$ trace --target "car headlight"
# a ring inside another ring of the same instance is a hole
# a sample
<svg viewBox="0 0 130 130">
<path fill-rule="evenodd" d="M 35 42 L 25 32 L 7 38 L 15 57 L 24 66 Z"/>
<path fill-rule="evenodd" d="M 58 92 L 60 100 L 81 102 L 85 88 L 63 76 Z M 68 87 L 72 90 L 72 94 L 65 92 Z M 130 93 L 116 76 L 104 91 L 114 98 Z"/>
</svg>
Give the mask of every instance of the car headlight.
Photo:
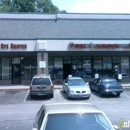
<svg viewBox="0 0 130 130">
<path fill-rule="evenodd" d="M 69 91 L 72 93 L 74 93 L 74 91 L 72 90 Z"/>
<path fill-rule="evenodd" d="M 86 91 L 86 92 L 90 92 L 90 91 L 89 87 Z"/>
</svg>

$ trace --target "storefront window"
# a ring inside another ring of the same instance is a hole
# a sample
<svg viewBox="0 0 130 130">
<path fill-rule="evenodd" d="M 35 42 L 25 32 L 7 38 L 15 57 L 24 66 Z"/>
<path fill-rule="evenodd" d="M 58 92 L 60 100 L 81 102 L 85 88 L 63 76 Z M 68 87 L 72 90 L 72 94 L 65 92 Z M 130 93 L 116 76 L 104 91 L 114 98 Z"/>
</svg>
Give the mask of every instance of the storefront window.
<svg viewBox="0 0 130 130">
<path fill-rule="evenodd" d="M 34 74 L 36 74 L 37 71 L 36 64 L 37 61 L 36 58 L 28 57 L 21 57 L 21 78 L 24 79 L 31 79 Z"/>
<path fill-rule="evenodd" d="M 2 79 L 10 79 L 11 77 L 11 68 L 10 64 L 11 62 L 10 58 L 2 58 Z"/>
<path fill-rule="evenodd" d="M 111 57 L 103 57 L 103 77 L 112 77 L 112 61 Z"/>
<path fill-rule="evenodd" d="M 71 57 L 64 57 L 64 64 L 71 64 Z"/>
<path fill-rule="evenodd" d="M 63 62 L 62 57 L 54 57 L 54 78 L 63 78 Z"/>
<path fill-rule="evenodd" d="M 2 59 L 0 57 L 0 79 L 2 79 Z"/>
<path fill-rule="evenodd" d="M 54 78 L 53 75 L 54 70 L 53 65 L 53 57 L 49 57 L 48 60 L 48 73 L 50 74 L 51 78 Z"/>
<path fill-rule="evenodd" d="M 72 57 L 72 75 L 75 76 L 81 76 L 81 70 L 82 72 L 81 65 L 81 58 L 79 57 Z"/>
<path fill-rule="evenodd" d="M 129 57 L 121 57 L 121 73 L 123 77 L 129 77 Z"/>
<path fill-rule="evenodd" d="M 101 76 L 102 76 L 102 57 L 94 57 L 94 74 L 97 73 Z"/>
<path fill-rule="evenodd" d="M 31 70 L 31 79 L 36 73 L 37 75 L 37 58 L 36 57 L 32 57 Z"/>
<path fill-rule="evenodd" d="M 91 68 L 91 58 L 89 57 L 83 57 L 82 60 L 82 71 L 81 72 L 82 76 L 80 76 L 84 78 L 91 77 L 92 73 Z"/>
</svg>

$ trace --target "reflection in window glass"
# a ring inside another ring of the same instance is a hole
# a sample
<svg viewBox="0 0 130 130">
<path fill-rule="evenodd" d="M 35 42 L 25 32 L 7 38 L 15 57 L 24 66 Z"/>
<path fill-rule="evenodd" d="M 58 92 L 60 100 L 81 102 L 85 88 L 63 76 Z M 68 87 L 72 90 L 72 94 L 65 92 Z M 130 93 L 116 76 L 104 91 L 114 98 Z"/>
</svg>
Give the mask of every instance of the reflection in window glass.
<svg viewBox="0 0 130 130">
<path fill-rule="evenodd" d="M 91 68 L 91 58 L 89 57 L 83 57 L 82 60 L 82 71 L 81 72 L 82 76 L 80 77 L 84 78 L 91 77 L 92 74 L 91 71 L 92 73 Z"/>
<path fill-rule="evenodd" d="M 54 78 L 63 78 L 63 62 L 62 57 L 54 57 Z"/>
<path fill-rule="evenodd" d="M 80 76 L 81 70 L 81 57 L 72 57 L 72 75 L 75 76 Z"/>
<path fill-rule="evenodd" d="M 111 57 L 103 57 L 103 77 L 111 77 L 112 75 L 112 61 Z"/>
<path fill-rule="evenodd" d="M 71 57 L 64 57 L 64 64 L 71 64 Z"/>
<path fill-rule="evenodd" d="M 66 114 L 60 113 L 62 114 L 49 114 L 46 121 L 46 126 L 45 124 L 43 130 L 113 130 L 112 126 L 111 125 L 103 114 L 99 113 L 84 113 L 80 114 L 74 113 L 64 113 Z"/>
<path fill-rule="evenodd" d="M 10 58 L 2 58 L 2 79 L 10 79 L 11 77 L 11 71 L 10 73 L 11 69 L 10 62 L 11 62 Z"/>
<path fill-rule="evenodd" d="M 113 63 L 120 63 L 120 57 L 113 57 Z"/>
<path fill-rule="evenodd" d="M 53 75 L 54 70 L 53 65 L 53 57 L 49 57 L 48 60 L 48 73 L 50 74 L 51 78 L 54 78 Z"/>
<path fill-rule="evenodd" d="M 94 57 L 94 74 L 97 73 L 101 76 L 102 76 L 102 57 Z"/>
<path fill-rule="evenodd" d="M 37 75 L 37 58 L 36 57 L 32 57 L 31 70 L 31 74 L 32 72 L 31 77 L 32 78 L 36 73 Z"/>
<path fill-rule="evenodd" d="M 37 61 L 36 57 L 21 57 L 21 79 L 31 79 L 33 76 L 34 75 L 37 73 Z"/>
<path fill-rule="evenodd" d="M 129 57 L 121 57 L 121 73 L 123 77 L 129 77 Z"/>
<path fill-rule="evenodd" d="M 0 80 L 2 77 L 1 73 L 2 75 L 2 69 L 1 71 L 2 67 L 2 60 L 1 62 L 2 59 L 0 57 Z"/>
</svg>

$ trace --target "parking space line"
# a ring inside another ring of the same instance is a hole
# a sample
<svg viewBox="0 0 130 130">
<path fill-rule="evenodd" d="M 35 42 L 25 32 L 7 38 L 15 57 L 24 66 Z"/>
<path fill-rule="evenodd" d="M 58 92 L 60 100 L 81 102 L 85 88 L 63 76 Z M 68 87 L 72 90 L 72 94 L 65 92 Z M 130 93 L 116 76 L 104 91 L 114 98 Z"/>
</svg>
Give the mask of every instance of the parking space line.
<svg viewBox="0 0 130 130">
<path fill-rule="evenodd" d="M 60 90 L 57 90 L 58 98 L 59 96 L 60 101 L 62 101 L 62 99 L 59 92 L 58 91 Z"/>
<path fill-rule="evenodd" d="M 91 95 L 90 99 L 99 100 L 100 98 L 94 94 L 91 93 Z"/>
<path fill-rule="evenodd" d="M 130 96 L 129 96 L 125 94 L 122 96 L 124 96 L 130 99 Z"/>
<path fill-rule="evenodd" d="M 29 90 L 28 90 L 24 99 L 23 103 L 25 103 L 28 95 L 29 94 Z"/>
</svg>

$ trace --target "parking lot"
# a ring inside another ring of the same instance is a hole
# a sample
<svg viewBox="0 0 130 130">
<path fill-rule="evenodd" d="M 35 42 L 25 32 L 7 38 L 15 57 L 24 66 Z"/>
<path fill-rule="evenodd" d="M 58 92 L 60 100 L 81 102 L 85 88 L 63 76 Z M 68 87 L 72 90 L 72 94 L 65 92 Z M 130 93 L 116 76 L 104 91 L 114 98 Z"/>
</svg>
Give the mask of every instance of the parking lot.
<svg viewBox="0 0 130 130">
<path fill-rule="evenodd" d="M 102 97 L 101 98 L 97 92 L 93 92 L 93 90 L 90 98 L 91 99 L 85 99 L 87 98 L 82 99 L 78 98 L 80 99 L 72 99 L 68 100 L 65 93 L 63 93 L 62 89 L 55 89 L 54 92 L 54 98 L 51 98 L 47 96 L 44 96 L 36 97 L 32 99 L 30 97 L 29 90 L 4 90 L 0 91 L 0 104 L 5 104 L 22 103 L 37 103 L 35 102 L 40 103 L 53 102 L 74 101 L 80 101 L 94 103 L 100 103 L 98 104 L 105 102 L 109 103 L 109 102 L 111 103 L 126 102 L 130 100 L 130 90 L 129 88 L 125 88 L 123 93 L 122 93 L 120 97 L 117 97 L 117 96 L 113 94 L 114 95 L 105 95 Z"/>
<path fill-rule="evenodd" d="M 122 118 L 126 119 L 124 120 L 126 121 L 130 120 L 130 112 L 128 108 L 130 108 L 130 89 L 128 88 L 126 88 L 119 98 L 115 95 L 111 95 L 102 97 L 101 98 L 97 92 L 92 92 L 90 99 L 72 99 L 68 100 L 65 93 L 63 93 L 62 89 L 55 89 L 54 92 L 54 98 L 46 97 L 37 97 L 33 99 L 30 98 L 29 91 L 27 90 L 6 90 L 0 91 L 0 97 L 1 111 L 4 106 L 6 110 L 9 107 L 15 109 L 18 107 L 16 106 L 22 106 L 23 108 L 19 108 L 22 109 L 24 108 L 25 110 L 28 108 L 32 111 L 34 118 L 34 111 L 38 110 L 39 106 L 40 106 L 45 103 L 58 102 L 76 102 L 74 101 L 82 102 L 86 102 L 91 103 L 95 105 L 103 111 L 105 112 L 112 122 L 112 123 L 117 125 L 119 120 Z M 25 119 L 26 115 L 26 113 L 24 116 Z M 19 110 L 15 110 L 14 112 L 17 111 Z M 31 116 L 29 115 L 28 115 L 29 117 Z M 31 120 L 33 120 L 32 117 Z M 15 105 L 16 107 L 14 108 Z"/>
</svg>

